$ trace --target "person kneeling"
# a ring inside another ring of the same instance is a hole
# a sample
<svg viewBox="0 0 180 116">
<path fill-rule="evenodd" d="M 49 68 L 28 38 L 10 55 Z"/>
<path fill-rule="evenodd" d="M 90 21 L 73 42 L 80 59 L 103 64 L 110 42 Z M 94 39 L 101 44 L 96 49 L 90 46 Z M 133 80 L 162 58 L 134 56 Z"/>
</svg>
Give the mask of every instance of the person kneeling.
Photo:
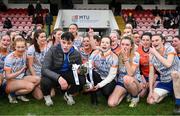
<svg viewBox="0 0 180 116">
<path fill-rule="evenodd" d="M 93 77 L 91 80 L 90 73 L 89 76 L 89 80 L 90 80 L 94 82 L 94 86 L 92 87 L 90 91 L 91 97 L 91 101 L 93 105 L 97 105 L 98 102 L 97 97 L 97 91 L 101 91 L 106 98 L 108 102 L 109 96 L 113 91 L 116 83 L 115 80 L 115 78 L 117 73 L 118 63 L 118 58 L 111 50 L 111 44 L 112 42 L 110 38 L 108 37 L 103 37 L 100 44 L 100 48 L 94 51 L 91 55 L 89 59 L 90 60 L 92 61 L 92 65 L 94 66 L 93 72 L 92 73 Z"/>
<path fill-rule="evenodd" d="M 12 103 L 17 103 L 16 97 L 17 98 L 23 101 L 29 101 L 29 99 L 25 98 L 24 94 L 25 95 L 31 92 L 38 83 L 38 78 L 39 77 L 30 75 L 26 76 L 25 74 L 27 61 L 25 60 L 27 59 L 26 54 L 26 43 L 24 38 L 20 37 L 16 39 L 15 39 L 14 43 L 15 51 L 9 54 L 5 59 L 4 67 L 6 83 L 6 90 L 5 88 L 7 95 L 8 93 L 9 102 Z"/>
<path fill-rule="evenodd" d="M 42 73 L 41 88 L 44 96 L 45 102 L 46 105 L 49 106 L 53 105 L 53 102 L 50 95 L 52 88 L 56 86 L 60 86 L 61 88 L 61 90 L 66 90 L 65 95 L 64 93 L 64 98 L 69 106 L 70 105 L 76 104 L 73 98 L 73 94 L 77 93 L 80 89 L 81 88 L 82 88 L 86 81 L 82 74 L 75 77 L 73 73 L 72 66 L 74 64 L 80 65 L 82 62 L 80 55 L 75 49 L 73 46 L 74 36 L 69 32 L 64 32 L 61 37 L 60 44 L 49 49 L 49 50 L 45 56 L 44 61 L 45 61 L 42 66 Z M 78 83 L 77 81 L 78 79 Z"/>
</svg>

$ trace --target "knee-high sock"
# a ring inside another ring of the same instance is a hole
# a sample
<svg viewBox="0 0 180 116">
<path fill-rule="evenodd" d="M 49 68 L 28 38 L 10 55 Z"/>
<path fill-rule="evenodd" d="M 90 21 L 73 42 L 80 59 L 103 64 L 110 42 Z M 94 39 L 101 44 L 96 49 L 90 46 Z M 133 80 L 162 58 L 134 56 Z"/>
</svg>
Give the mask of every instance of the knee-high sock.
<svg viewBox="0 0 180 116">
<path fill-rule="evenodd" d="M 176 104 L 179 105 L 180 105 L 180 72 L 176 72 L 175 76 L 174 74 L 175 77 L 173 77 L 173 87 L 176 100 Z"/>
</svg>

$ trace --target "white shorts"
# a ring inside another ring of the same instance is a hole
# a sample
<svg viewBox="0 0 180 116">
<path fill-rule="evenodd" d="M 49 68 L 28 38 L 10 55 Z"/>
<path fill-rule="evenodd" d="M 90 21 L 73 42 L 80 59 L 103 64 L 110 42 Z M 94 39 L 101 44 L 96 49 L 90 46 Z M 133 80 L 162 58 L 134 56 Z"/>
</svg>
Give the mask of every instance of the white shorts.
<svg viewBox="0 0 180 116">
<path fill-rule="evenodd" d="M 168 91 L 164 89 L 159 88 L 155 88 L 154 91 L 157 95 L 158 94 L 161 98 L 163 96 L 167 96 L 169 92 L 170 91 Z"/>
</svg>

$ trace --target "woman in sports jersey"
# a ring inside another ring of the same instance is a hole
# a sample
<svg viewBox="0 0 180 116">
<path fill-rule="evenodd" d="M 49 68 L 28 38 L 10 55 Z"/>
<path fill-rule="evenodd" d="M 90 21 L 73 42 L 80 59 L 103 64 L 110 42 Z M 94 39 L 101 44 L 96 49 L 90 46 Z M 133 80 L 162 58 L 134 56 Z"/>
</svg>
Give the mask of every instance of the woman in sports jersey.
<svg viewBox="0 0 180 116">
<path fill-rule="evenodd" d="M 98 48 L 95 43 L 97 42 L 94 40 L 94 30 L 91 28 L 89 28 L 88 35 L 87 35 L 83 38 L 82 45 L 83 46 L 79 49 L 79 53 L 80 52 L 83 64 L 87 62 L 91 54 L 94 50 Z"/>
<path fill-rule="evenodd" d="M 174 47 L 179 58 L 179 64 L 178 64 L 179 66 L 178 71 L 173 71 L 171 74 L 173 81 L 173 86 L 175 97 L 175 105 L 174 114 L 180 114 L 180 83 L 179 85 L 180 81 L 180 36 L 176 36 L 173 38 L 172 45 Z"/>
<path fill-rule="evenodd" d="M 180 60 L 180 36 L 176 36 L 173 38 L 172 45 L 175 49 Z"/>
<path fill-rule="evenodd" d="M 140 55 L 140 60 L 139 64 L 140 63 L 139 65 L 141 74 L 143 77 L 142 76 L 143 82 L 143 89 L 141 93 L 140 94 L 141 97 L 145 96 L 147 92 L 147 90 L 149 86 L 148 84 L 149 80 L 149 50 L 151 46 L 151 40 L 152 34 L 149 32 L 145 32 L 141 37 L 141 44 L 138 48 L 137 51 Z"/>
<path fill-rule="evenodd" d="M 56 46 L 57 45 L 60 43 L 61 36 L 63 32 L 64 31 L 60 28 L 58 28 L 54 30 L 53 31 L 51 35 L 52 39 L 51 37 L 52 41 L 52 43 L 48 43 L 48 44 Z"/>
<path fill-rule="evenodd" d="M 172 71 L 176 71 L 178 68 L 178 57 L 176 56 L 176 52 L 174 48 L 170 45 L 164 45 L 164 37 L 160 34 L 154 34 L 151 39 L 152 43 L 152 49 L 151 47 L 149 51 L 150 53 L 150 64 L 149 83 L 149 94 L 147 99 L 147 103 L 152 104 L 158 103 L 166 97 L 167 95 L 172 93 L 173 91 L 173 85 L 172 81 L 171 74 Z M 155 69 L 159 72 L 160 80 L 155 87 L 153 87 L 155 78 L 154 75 L 154 69 Z"/>
<path fill-rule="evenodd" d="M 91 45 L 90 38 L 89 36 L 85 36 L 83 39 L 82 46 L 79 51 L 80 52 L 83 64 L 87 62 L 90 56 L 94 49 L 93 49 Z"/>
<path fill-rule="evenodd" d="M 113 92 L 110 96 L 108 103 L 108 104 L 110 107 L 114 107 L 118 105 L 126 95 L 128 93 L 130 94 L 132 99 L 130 100 L 131 102 L 129 106 L 130 107 L 136 107 L 136 106 L 139 101 L 139 97 L 138 95 L 141 90 L 140 81 L 141 83 L 141 77 L 139 69 L 139 61 L 140 57 L 138 53 L 133 49 L 135 49 L 135 45 L 133 40 L 134 39 L 128 36 L 124 36 L 121 40 L 120 44 L 121 48 L 121 52 L 119 56 L 119 62 L 118 77 L 117 81 L 116 86 Z"/>
<path fill-rule="evenodd" d="M 82 39 L 83 39 L 80 35 L 79 37 L 78 30 L 78 25 L 74 23 L 72 24 L 70 24 L 69 29 L 69 33 L 70 31 L 73 35 L 75 39 L 74 40 L 73 45 L 78 51 L 80 48 L 82 43 Z"/>
<path fill-rule="evenodd" d="M 34 88 L 37 84 L 38 80 L 38 77 L 36 76 L 28 75 L 30 76 L 25 76 L 25 72 L 27 67 L 26 64 L 27 64 L 26 59 L 26 43 L 24 38 L 20 37 L 15 39 L 14 42 L 15 51 L 9 54 L 5 59 L 4 68 L 5 74 L 5 78 L 7 83 L 6 90 L 7 94 L 12 93 L 16 93 L 14 94 L 18 96 L 17 98 L 22 100 L 23 101 L 30 101 L 23 96 L 24 95 L 30 93 Z M 9 99 L 12 99 L 10 95 L 9 94 Z"/>
<path fill-rule="evenodd" d="M 0 39 L 0 88 L 3 83 L 4 77 L 4 62 L 5 58 L 10 52 L 9 48 L 11 43 L 11 39 L 9 35 L 5 34 L 1 36 Z"/>
<path fill-rule="evenodd" d="M 112 41 L 111 50 L 118 56 L 120 53 L 120 49 L 119 40 L 120 36 L 116 31 L 112 31 L 109 36 L 110 36 L 110 37 Z"/>
<path fill-rule="evenodd" d="M 118 58 L 111 50 L 111 39 L 108 37 L 103 37 L 101 41 L 101 43 L 99 49 L 95 50 L 91 55 L 89 59 L 91 60 L 94 67 L 93 74 L 94 88 L 92 88 L 91 97 L 91 102 L 96 105 L 98 101 L 97 100 L 97 91 L 101 91 L 106 98 L 107 99 L 109 99 L 109 95 L 111 94 L 114 89 L 115 85 L 115 78 L 117 73 L 118 63 Z"/>
<path fill-rule="evenodd" d="M 44 57 L 46 53 L 50 47 L 50 45 L 48 45 L 45 31 L 40 29 L 41 30 L 36 30 L 34 34 L 33 42 L 33 46 L 32 44 L 28 49 L 27 53 L 28 65 L 29 70 L 30 74 L 30 75 L 37 76 L 38 76 L 39 80 L 38 78 L 38 86 L 36 86 L 33 92 L 33 96 L 37 99 L 39 100 L 43 98 L 43 95 L 39 85 L 41 77 L 41 72 L 42 64 L 44 61 Z"/>
</svg>

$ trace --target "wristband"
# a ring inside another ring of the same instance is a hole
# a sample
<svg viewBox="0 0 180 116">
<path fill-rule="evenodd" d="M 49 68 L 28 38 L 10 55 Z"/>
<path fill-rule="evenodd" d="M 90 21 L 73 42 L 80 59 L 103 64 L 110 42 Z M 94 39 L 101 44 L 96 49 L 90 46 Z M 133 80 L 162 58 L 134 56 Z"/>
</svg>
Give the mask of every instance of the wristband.
<svg viewBox="0 0 180 116">
<path fill-rule="evenodd" d="M 61 74 L 58 78 L 58 82 L 60 77 L 61 79 Z"/>
</svg>

